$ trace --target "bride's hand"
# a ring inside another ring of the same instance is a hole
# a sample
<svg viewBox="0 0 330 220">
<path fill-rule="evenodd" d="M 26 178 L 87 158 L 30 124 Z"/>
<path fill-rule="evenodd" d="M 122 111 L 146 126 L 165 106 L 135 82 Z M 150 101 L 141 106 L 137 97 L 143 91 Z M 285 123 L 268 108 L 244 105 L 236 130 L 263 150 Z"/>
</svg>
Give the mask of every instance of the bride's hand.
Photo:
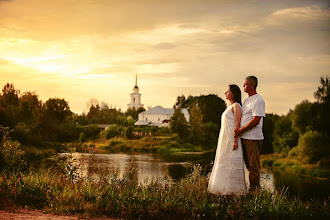
<svg viewBox="0 0 330 220">
<path fill-rule="evenodd" d="M 233 143 L 233 150 L 236 150 L 238 147 L 238 143 L 239 142 L 235 141 Z"/>
</svg>

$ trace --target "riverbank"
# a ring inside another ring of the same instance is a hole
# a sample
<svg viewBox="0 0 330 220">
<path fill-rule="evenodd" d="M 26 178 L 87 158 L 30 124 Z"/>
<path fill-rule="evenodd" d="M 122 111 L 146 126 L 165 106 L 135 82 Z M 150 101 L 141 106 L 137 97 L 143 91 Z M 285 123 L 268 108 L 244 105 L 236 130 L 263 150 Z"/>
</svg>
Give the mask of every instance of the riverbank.
<svg viewBox="0 0 330 220">
<path fill-rule="evenodd" d="M 111 152 L 141 152 L 164 153 L 187 152 L 201 152 L 206 151 L 211 149 L 200 146 L 193 145 L 189 143 L 180 143 L 176 135 L 165 135 L 163 136 L 148 136 L 137 139 L 127 139 L 123 137 L 116 137 L 109 139 L 101 138 L 82 143 L 83 144 L 73 144 L 79 152 L 88 151 L 93 148 L 97 153 Z"/>
<path fill-rule="evenodd" d="M 284 157 L 284 155 L 275 153 L 273 154 L 261 155 L 260 162 L 261 166 L 265 168 L 280 169 L 288 173 L 293 173 L 301 175 L 307 175 L 322 179 L 330 179 L 330 170 L 328 169 L 322 168 L 319 163 L 315 164 L 309 164 L 301 158 L 299 157 Z"/>
<path fill-rule="evenodd" d="M 105 216 L 114 218 L 137 219 L 196 219 L 200 218 L 207 219 L 235 219 L 246 218 L 251 219 L 274 218 L 305 218 L 309 217 L 320 218 L 330 217 L 329 198 L 324 200 L 303 201 L 298 198 L 290 199 L 286 194 L 286 190 L 272 192 L 265 190 L 243 196 L 220 196 L 207 193 L 208 175 L 203 175 L 201 166 L 195 166 L 191 174 L 177 183 L 170 185 L 167 179 L 156 179 L 147 185 L 136 184 L 136 170 L 133 163 L 126 171 L 124 176 L 120 177 L 115 173 L 110 177 L 97 180 L 68 176 L 48 170 L 33 172 L 11 172 L 5 171 L 0 174 L 0 209 L 11 207 L 24 207 L 37 209 L 45 212 L 66 215 L 77 215 L 83 217 L 96 217 Z"/>
</svg>

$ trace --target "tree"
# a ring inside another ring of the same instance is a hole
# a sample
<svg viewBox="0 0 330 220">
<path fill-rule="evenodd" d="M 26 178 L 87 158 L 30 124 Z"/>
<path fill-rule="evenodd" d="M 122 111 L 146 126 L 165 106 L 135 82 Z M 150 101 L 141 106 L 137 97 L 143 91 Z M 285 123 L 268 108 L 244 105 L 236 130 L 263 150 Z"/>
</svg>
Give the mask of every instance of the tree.
<svg viewBox="0 0 330 220">
<path fill-rule="evenodd" d="M 321 103 L 325 103 L 330 101 L 329 99 L 330 93 L 330 88 L 329 77 L 327 76 L 325 77 L 321 77 L 320 80 L 320 84 L 322 84 L 318 87 L 317 91 L 314 92 L 314 96 L 317 100 L 317 101 Z"/>
<path fill-rule="evenodd" d="M 276 125 L 277 120 L 281 117 L 275 114 L 266 114 L 266 116 L 263 120 L 263 130 L 264 138 L 263 145 L 261 151 L 262 154 L 272 153 L 274 152 L 273 147 L 274 136 L 274 132 Z"/>
<path fill-rule="evenodd" d="M 138 114 L 146 110 L 142 107 L 137 108 L 139 109 L 133 108 L 128 108 L 125 113 L 127 116 L 132 116 L 133 118 L 133 119 L 137 120 L 138 118 Z"/>
<path fill-rule="evenodd" d="M 293 129 L 291 120 L 290 120 L 289 116 L 284 116 L 277 120 L 275 124 L 274 135 L 273 147 L 275 152 L 288 154 L 288 153 L 293 147 L 297 146 L 298 141 L 299 137 L 299 134 Z"/>
<path fill-rule="evenodd" d="M 190 110 L 190 124 L 191 129 L 190 142 L 194 144 L 200 144 L 203 138 L 204 133 L 203 132 L 203 115 L 201 110 L 197 105 Z"/>
<path fill-rule="evenodd" d="M 184 115 L 181 111 L 181 108 L 177 108 L 179 109 L 175 109 L 174 113 L 170 120 L 170 127 L 173 133 L 178 133 L 179 138 L 184 139 L 188 137 L 189 132 L 188 123 Z"/>
<path fill-rule="evenodd" d="M 184 95 L 180 95 L 182 96 L 178 96 L 175 104 L 174 108 L 182 108 L 182 106 L 184 103 L 186 99 Z"/>
<path fill-rule="evenodd" d="M 7 83 L 2 90 L 2 94 L 0 100 L 0 106 L 6 107 L 10 105 L 14 106 L 18 106 L 19 104 L 19 97 L 20 91 L 15 89 L 14 85 L 12 84 Z"/>
<path fill-rule="evenodd" d="M 297 105 L 292 113 L 291 117 L 293 125 L 293 126 L 301 135 L 305 133 L 306 131 L 311 130 L 315 130 L 316 125 L 315 118 L 316 114 L 316 110 L 315 105 L 307 100 L 305 100 L 301 102 L 301 103 Z"/>
<path fill-rule="evenodd" d="M 308 158 L 309 162 L 315 162 L 319 161 L 323 157 L 329 157 L 330 153 L 330 150 L 329 145 L 330 139 L 328 135 L 326 134 L 315 131 L 307 131 L 299 140 L 298 148 L 302 154 L 304 156 Z"/>
<path fill-rule="evenodd" d="M 46 111 L 47 116 L 49 116 L 54 119 L 58 122 L 63 122 L 65 118 L 72 115 L 72 113 L 68 104 L 64 99 L 54 98 L 49 98 L 44 105 L 44 108 Z"/>
<path fill-rule="evenodd" d="M 209 94 L 211 95 L 207 95 L 195 96 L 197 97 L 190 96 L 186 99 L 182 96 L 177 98 L 177 102 L 176 105 L 183 107 L 181 108 L 186 108 L 191 109 L 196 106 L 198 106 L 201 110 L 203 117 L 203 123 L 211 122 L 215 124 L 220 128 L 221 119 L 221 115 L 224 110 L 226 109 L 226 105 L 224 101 L 219 97 L 217 95 Z"/>
<path fill-rule="evenodd" d="M 15 89 L 14 85 L 12 84 L 7 83 L 3 88 L 2 90 L 2 94 L 0 96 L 0 117 L 4 119 L 0 122 L 3 125 L 13 127 L 19 122 L 19 97 L 20 91 Z"/>
<path fill-rule="evenodd" d="M 22 96 L 20 98 L 20 105 L 19 103 L 20 108 L 20 112 L 21 120 L 27 122 L 31 124 L 35 119 L 36 116 L 42 105 L 42 102 L 38 99 L 38 95 L 34 92 L 24 92 Z"/>
</svg>

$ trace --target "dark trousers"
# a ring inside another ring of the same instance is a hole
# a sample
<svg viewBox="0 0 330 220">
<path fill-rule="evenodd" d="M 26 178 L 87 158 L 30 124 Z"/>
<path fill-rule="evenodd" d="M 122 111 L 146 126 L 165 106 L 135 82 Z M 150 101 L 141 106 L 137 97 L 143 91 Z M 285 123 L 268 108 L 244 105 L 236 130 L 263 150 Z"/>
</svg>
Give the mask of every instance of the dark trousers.
<svg viewBox="0 0 330 220">
<path fill-rule="evenodd" d="M 242 139 L 242 141 L 243 155 L 246 166 L 249 172 L 250 190 L 254 190 L 260 188 L 260 158 L 261 148 L 263 141 L 264 140 L 254 140 Z"/>
</svg>

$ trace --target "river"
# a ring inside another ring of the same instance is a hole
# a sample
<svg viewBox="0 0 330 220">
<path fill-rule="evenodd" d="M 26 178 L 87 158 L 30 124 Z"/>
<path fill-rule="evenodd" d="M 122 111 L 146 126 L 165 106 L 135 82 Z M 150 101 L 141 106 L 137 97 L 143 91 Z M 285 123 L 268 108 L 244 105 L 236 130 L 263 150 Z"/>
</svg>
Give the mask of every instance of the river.
<svg viewBox="0 0 330 220">
<path fill-rule="evenodd" d="M 185 153 L 167 154 L 145 153 L 116 153 L 100 154 L 78 153 L 74 153 L 72 157 L 82 160 L 81 167 L 83 167 L 81 175 L 86 177 L 88 175 L 96 178 L 101 174 L 106 175 L 117 171 L 119 176 L 122 176 L 129 164 L 133 162 L 137 170 L 138 183 L 147 184 L 153 178 L 163 178 L 166 176 L 171 182 L 175 182 L 188 175 L 191 171 L 194 164 L 200 164 L 203 168 L 203 173 L 208 173 L 212 166 L 212 162 L 214 159 L 214 152 L 209 152 L 207 153 Z M 330 180 L 320 180 L 307 176 L 301 176 L 292 174 L 288 174 L 280 170 L 262 169 L 261 172 L 261 183 L 262 187 L 272 190 L 280 190 L 284 187 L 287 187 L 287 193 L 291 196 L 298 196 L 305 199 L 327 198 L 330 194 Z M 68 157 L 68 153 L 61 153 L 59 157 Z M 246 181 L 248 182 L 247 169 L 246 171 Z"/>
</svg>

